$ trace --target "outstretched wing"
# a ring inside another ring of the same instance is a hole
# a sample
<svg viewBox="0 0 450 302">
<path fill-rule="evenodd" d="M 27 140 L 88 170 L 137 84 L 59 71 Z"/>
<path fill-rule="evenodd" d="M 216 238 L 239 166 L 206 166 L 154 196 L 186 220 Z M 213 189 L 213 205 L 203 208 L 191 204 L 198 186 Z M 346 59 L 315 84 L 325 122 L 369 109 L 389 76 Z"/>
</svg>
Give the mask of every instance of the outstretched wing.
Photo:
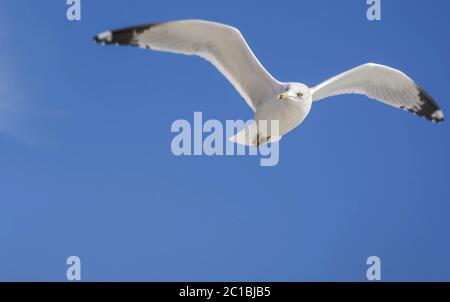
<svg viewBox="0 0 450 302">
<path fill-rule="evenodd" d="M 129 45 L 157 50 L 189 55 L 197 55 L 209 61 L 227 78 L 246 101 L 250 107 L 254 110 L 264 101 L 275 96 L 279 90 L 279 83 L 265 69 L 254 55 L 241 34 L 236 28 L 218 23 L 199 20 L 182 20 L 172 22 L 143 25 L 101 33 L 94 38 L 97 42 L 106 44 Z"/>
<path fill-rule="evenodd" d="M 405 74 L 398 70 L 386 66 L 371 63 L 362 65 L 338 75 L 313 88 L 312 93 L 313 100 L 317 101 L 330 96 L 352 93 L 361 94 L 395 107 L 407 110 L 413 113 L 426 118 L 431 121 L 440 122 L 444 121 L 444 116 L 438 105 L 429 94 Z"/>
</svg>

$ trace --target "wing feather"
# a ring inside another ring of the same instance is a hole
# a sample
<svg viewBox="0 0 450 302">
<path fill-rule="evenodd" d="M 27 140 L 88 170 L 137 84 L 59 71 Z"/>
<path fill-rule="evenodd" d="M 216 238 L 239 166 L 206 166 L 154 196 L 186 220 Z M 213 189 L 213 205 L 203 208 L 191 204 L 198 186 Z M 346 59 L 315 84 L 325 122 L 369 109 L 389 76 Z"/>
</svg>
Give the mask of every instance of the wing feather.
<svg viewBox="0 0 450 302">
<path fill-rule="evenodd" d="M 143 25 L 105 32 L 96 36 L 95 41 L 105 44 L 128 45 L 157 50 L 189 55 L 197 55 L 211 62 L 232 84 L 253 110 L 268 99 L 276 96 L 280 89 L 280 83 L 270 75 L 254 55 L 240 32 L 234 27 L 218 23 L 200 20 L 181 20 L 179 21 Z"/>
<path fill-rule="evenodd" d="M 444 119 L 444 115 L 435 101 L 428 93 L 405 74 L 401 71 L 382 65 L 369 63 L 357 67 L 336 76 L 312 88 L 313 101 L 318 101 L 325 98 L 336 95 L 353 93 L 366 95 L 368 97 L 398 108 L 404 109 L 435 122 L 442 122 Z"/>
</svg>

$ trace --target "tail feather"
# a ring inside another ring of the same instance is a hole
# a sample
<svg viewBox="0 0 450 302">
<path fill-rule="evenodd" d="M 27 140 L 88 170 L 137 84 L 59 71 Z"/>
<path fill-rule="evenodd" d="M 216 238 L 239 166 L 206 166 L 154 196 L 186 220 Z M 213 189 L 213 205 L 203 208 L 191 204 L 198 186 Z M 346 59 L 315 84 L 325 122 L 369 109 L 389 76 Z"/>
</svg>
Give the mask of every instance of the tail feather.
<svg viewBox="0 0 450 302">
<path fill-rule="evenodd" d="M 235 135 L 229 138 L 232 142 L 243 145 L 248 146 L 258 147 L 267 143 L 271 143 L 279 141 L 281 138 L 281 136 L 275 136 L 265 135 L 258 130 L 257 122 L 253 121 L 253 122 L 239 132 Z"/>
</svg>

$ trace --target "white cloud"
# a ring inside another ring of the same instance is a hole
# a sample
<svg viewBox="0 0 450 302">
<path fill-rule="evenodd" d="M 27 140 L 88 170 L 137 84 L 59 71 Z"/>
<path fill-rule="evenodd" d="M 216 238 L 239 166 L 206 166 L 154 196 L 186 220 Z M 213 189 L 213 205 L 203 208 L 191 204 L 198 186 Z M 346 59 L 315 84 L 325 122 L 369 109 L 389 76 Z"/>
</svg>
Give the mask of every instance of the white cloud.
<svg viewBox="0 0 450 302">
<path fill-rule="evenodd" d="M 15 59 L 14 49 L 8 48 L 7 38 L 12 31 L 7 31 L 7 25 L 10 23 L 4 20 L 0 13 L 0 113 L 0 138 L 9 137 L 26 144 L 41 147 L 51 144 L 52 142 L 48 140 L 46 132 L 42 133 L 40 124 L 45 120 L 59 118 L 62 113 L 57 110 L 46 108 L 46 102 L 41 100 L 28 89 L 27 83 L 21 79 L 21 74 L 16 71 L 21 69 L 19 60 Z"/>
<path fill-rule="evenodd" d="M 0 93 L 0 133 L 13 134 L 14 128 L 18 121 L 18 109 L 8 95 L 4 93 Z"/>
<path fill-rule="evenodd" d="M 0 48 L 0 134 L 13 134 L 15 126 L 18 121 L 19 113 L 19 108 L 18 103 L 13 94 L 11 90 L 12 85 L 11 80 L 11 73 L 5 63 L 7 59 L 3 52 L 2 52 Z"/>
<path fill-rule="evenodd" d="M 51 147 L 53 143 L 52 139 L 48 137 L 48 133 L 40 126 L 45 122 L 60 118 L 63 113 L 58 110 L 46 108 L 46 103 L 41 100 L 36 99 L 32 91 L 23 89 L 27 86 L 14 71 L 15 62 L 13 56 L 6 54 L 0 48 L 0 141 L 4 138 L 11 138 L 21 143 L 31 146 L 41 148 Z"/>
<path fill-rule="evenodd" d="M 2 28 L 0 36 L 0 136 L 10 136 L 25 142 L 29 142 L 29 139 L 26 137 L 23 126 L 24 117 L 26 112 L 17 86 L 17 78 L 14 72 L 14 60 L 10 51 L 6 51 L 5 47 L 8 33 L 4 18 L 0 23 L 1 28 Z"/>
<path fill-rule="evenodd" d="M 11 98 L 9 89 L 11 78 L 9 75 L 7 64 L 8 60 L 4 50 L 4 47 L 0 46 L 0 134 L 8 133 L 11 129 L 14 123 L 13 121 L 14 109 L 14 105 Z M 0 25 L 2 29 L 0 35 L 0 45 L 5 45 L 4 43 L 6 40 L 6 33 L 5 20 L 0 15 Z"/>
</svg>

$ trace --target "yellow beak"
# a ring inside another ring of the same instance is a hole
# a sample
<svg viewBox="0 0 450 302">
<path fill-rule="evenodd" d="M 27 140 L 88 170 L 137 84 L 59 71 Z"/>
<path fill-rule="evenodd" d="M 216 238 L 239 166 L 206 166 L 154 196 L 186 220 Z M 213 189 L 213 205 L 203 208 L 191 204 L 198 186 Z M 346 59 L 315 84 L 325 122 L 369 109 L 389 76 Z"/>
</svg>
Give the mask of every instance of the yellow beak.
<svg viewBox="0 0 450 302">
<path fill-rule="evenodd" d="M 285 100 L 289 98 L 289 94 L 286 92 L 279 94 L 277 98 L 280 100 Z"/>
</svg>

